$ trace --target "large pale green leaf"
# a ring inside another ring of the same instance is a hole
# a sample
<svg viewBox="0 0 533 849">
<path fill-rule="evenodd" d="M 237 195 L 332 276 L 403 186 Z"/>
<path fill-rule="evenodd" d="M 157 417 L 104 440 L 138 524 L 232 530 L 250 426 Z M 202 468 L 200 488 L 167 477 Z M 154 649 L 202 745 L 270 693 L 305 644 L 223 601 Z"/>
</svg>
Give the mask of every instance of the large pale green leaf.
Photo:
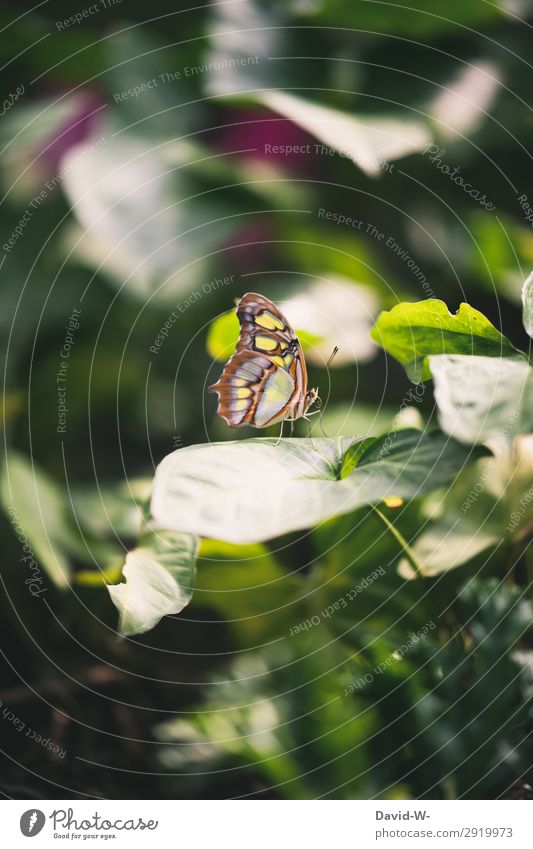
<svg viewBox="0 0 533 849">
<path fill-rule="evenodd" d="M 33 199 L 33 194 L 45 190 L 45 195 L 50 195 L 43 184 L 57 175 L 52 163 L 59 147 L 64 150 L 68 134 L 65 129 L 70 126 L 80 128 L 83 124 L 81 117 L 84 111 L 88 110 L 86 94 L 79 90 L 71 94 L 43 99 L 27 98 L 5 114 L 0 127 L 0 143 L 2 150 L 0 177 L 4 187 L 12 197 L 16 197 L 24 202 Z M 24 85 L 17 89 L 24 93 Z"/>
<path fill-rule="evenodd" d="M 528 495 L 533 477 L 533 435 L 516 437 L 511 448 L 501 440 L 491 441 L 493 456 L 463 470 L 444 495 L 437 493 L 424 501 L 425 520 L 422 524 L 423 530 L 411 547 L 418 561 L 420 572 L 426 576 L 434 576 L 462 565 L 483 552 L 492 548 L 510 534 L 520 536 L 529 523 L 533 509 L 533 502 Z M 402 577 L 416 578 L 417 574 L 405 557 L 398 566 Z"/>
<path fill-rule="evenodd" d="M 502 84 L 499 66 L 493 62 L 479 62 L 473 61 L 460 68 L 455 78 L 449 81 L 447 85 L 438 88 L 435 96 L 429 105 L 429 116 L 436 122 L 439 138 L 452 140 L 471 136 L 487 117 Z"/>
<path fill-rule="evenodd" d="M 237 317 L 235 309 L 233 309 L 220 315 L 210 324 L 207 336 L 206 344 L 209 355 L 214 359 L 220 361 L 224 361 L 228 359 L 234 351 L 239 337 L 239 321 Z"/>
<path fill-rule="evenodd" d="M 414 498 L 449 482 L 466 463 L 480 455 L 479 450 L 473 453 L 439 433 L 424 433 L 414 430 L 401 430 L 377 439 L 362 455 L 352 473 L 341 479 L 345 454 L 358 440 L 347 436 L 335 439 L 286 439 L 277 444 L 272 439 L 253 439 L 239 442 L 192 446 L 172 453 L 160 463 L 155 476 L 151 507 L 153 516 L 161 526 L 236 543 L 258 542 L 313 526 L 332 516 L 349 512 L 365 504 L 380 501 L 388 496 Z"/>
<path fill-rule="evenodd" d="M 152 628 L 166 615 L 178 613 L 190 602 L 194 577 L 197 542 L 195 538 L 189 534 L 164 531 L 153 531 L 141 538 L 139 546 L 127 554 L 123 572 L 125 582 L 108 587 L 112 600 L 120 613 L 119 632 L 125 636 L 139 634 Z"/>
<path fill-rule="evenodd" d="M 13 525 L 22 545 L 29 544 L 37 561 L 43 566 L 52 581 L 59 587 L 66 587 L 69 582 L 71 570 L 69 555 L 79 551 L 79 541 L 69 522 L 70 518 L 67 513 L 64 499 L 58 486 L 50 477 L 29 460 L 16 452 L 10 451 L 2 476 L 0 493 L 3 506 Z M 29 555 L 28 551 L 24 550 L 23 555 Z"/>
<path fill-rule="evenodd" d="M 227 204 L 223 209 L 212 196 L 208 203 L 198 196 L 198 186 L 190 176 L 185 177 L 182 167 L 186 162 L 167 164 L 163 151 L 129 131 L 112 134 L 113 127 L 109 127 L 110 139 L 95 140 L 92 146 L 80 145 L 69 150 L 61 162 L 65 190 L 78 223 L 74 225 L 65 240 L 67 249 L 73 251 L 86 263 L 103 271 L 134 295 L 145 298 L 157 290 L 159 298 L 170 300 L 180 293 L 187 293 L 208 278 L 210 264 L 209 255 L 227 241 L 236 226 Z"/>
<path fill-rule="evenodd" d="M 327 146 L 337 150 L 371 176 L 378 176 L 383 162 L 400 158 L 425 149 L 433 139 L 427 127 L 421 121 L 407 117 L 399 117 L 384 115 L 355 115 L 307 100 L 293 94 L 281 91 L 264 91 L 256 95 L 256 99 L 267 107 L 291 120 Z"/>
<path fill-rule="evenodd" d="M 525 360 L 499 359 L 495 357 L 456 355 L 430 356 L 429 361 L 435 384 L 434 393 L 439 412 L 439 422 L 444 431 L 464 443 L 483 442 L 492 437 L 509 439 L 515 435 L 533 431 L 533 369 Z"/>
<path fill-rule="evenodd" d="M 402 363 L 411 379 L 417 382 L 431 378 L 427 359 L 429 355 L 446 354 L 467 354 L 489 357 L 518 356 L 519 352 L 510 343 L 488 320 L 484 315 L 467 304 L 462 302 L 456 314 L 450 313 L 445 303 L 435 298 L 420 302 L 398 304 L 390 310 L 381 313 L 372 331 L 372 338 L 390 354 Z"/>
<path fill-rule="evenodd" d="M 528 277 L 524 284 L 522 291 L 523 315 L 523 321 L 524 327 L 529 336 L 533 338 L 533 271 Z"/>
<path fill-rule="evenodd" d="M 418 563 L 420 573 L 426 577 L 432 577 L 455 568 L 467 562 L 477 555 L 496 545 L 501 538 L 493 526 L 478 526 L 463 516 L 456 514 L 455 517 L 447 516 L 435 522 L 411 547 Z M 402 558 L 398 568 L 399 573 L 405 578 L 418 578 L 418 574 L 406 558 Z"/>
</svg>

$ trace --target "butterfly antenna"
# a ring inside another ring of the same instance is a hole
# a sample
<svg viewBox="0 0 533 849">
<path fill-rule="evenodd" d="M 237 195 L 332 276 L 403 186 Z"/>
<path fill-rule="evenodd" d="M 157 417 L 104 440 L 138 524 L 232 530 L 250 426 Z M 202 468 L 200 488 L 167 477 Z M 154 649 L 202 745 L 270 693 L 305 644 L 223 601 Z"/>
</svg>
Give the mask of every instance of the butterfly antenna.
<svg viewBox="0 0 533 849">
<path fill-rule="evenodd" d="M 337 354 L 339 350 L 339 346 L 335 346 L 332 352 L 325 365 L 326 370 L 328 369 Z"/>
<path fill-rule="evenodd" d="M 319 419 L 318 417 L 319 426 L 324 437 L 329 438 L 327 433 L 326 432 L 323 425 L 323 415 L 325 410 L 325 406 L 320 412 Z"/>
</svg>

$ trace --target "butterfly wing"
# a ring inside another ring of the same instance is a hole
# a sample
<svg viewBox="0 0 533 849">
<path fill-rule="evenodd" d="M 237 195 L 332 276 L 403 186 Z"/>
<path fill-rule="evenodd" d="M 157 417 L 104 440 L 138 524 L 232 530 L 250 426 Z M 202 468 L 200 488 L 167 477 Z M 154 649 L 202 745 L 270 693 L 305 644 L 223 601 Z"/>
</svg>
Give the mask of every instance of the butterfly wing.
<svg viewBox="0 0 533 849">
<path fill-rule="evenodd" d="M 219 401 L 218 413 L 232 427 L 247 425 L 263 427 L 278 420 L 294 393 L 294 382 L 289 372 L 280 368 L 269 358 L 250 351 L 241 351 L 235 353 L 228 362 L 219 381 L 210 387 L 210 391 L 217 392 Z"/>
<path fill-rule="evenodd" d="M 241 298 L 237 306 L 237 314 L 240 324 L 240 335 L 237 345 L 236 351 L 245 350 L 257 350 L 255 340 L 257 336 L 272 340 L 276 343 L 273 348 L 270 343 L 265 343 L 268 349 L 267 353 L 281 350 L 283 343 L 288 346 L 290 342 L 297 339 L 288 322 L 278 308 L 265 296 L 254 293 L 248 293 Z"/>
<path fill-rule="evenodd" d="M 269 299 L 254 293 L 248 293 L 238 302 L 237 313 L 241 327 L 241 331 L 235 354 L 229 360 L 219 381 L 208 389 L 218 394 L 219 400 L 218 412 L 230 426 L 236 427 L 248 424 L 261 428 L 286 418 L 297 418 L 305 412 L 307 389 L 307 374 L 302 350 L 297 338 L 283 315 Z"/>
</svg>

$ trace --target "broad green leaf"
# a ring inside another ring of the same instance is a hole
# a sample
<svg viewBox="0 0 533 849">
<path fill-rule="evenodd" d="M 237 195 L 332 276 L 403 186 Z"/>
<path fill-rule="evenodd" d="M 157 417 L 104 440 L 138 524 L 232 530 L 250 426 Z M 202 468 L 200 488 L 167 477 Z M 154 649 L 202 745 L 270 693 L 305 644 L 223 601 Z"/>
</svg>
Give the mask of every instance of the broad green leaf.
<svg viewBox="0 0 533 849">
<path fill-rule="evenodd" d="M 149 499 L 151 483 L 145 479 L 137 479 L 115 487 L 105 486 L 99 491 L 73 487 L 69 497 L 65 498 L 58 484 L 28 459 L 10 450 L 8 462 L 2 475 L 1 490 L 2 503 L 18 534 L 27 539 L 33 550 L 36 559 L 57 586 L 64 587 L 73 581 L 98 586 L 111 579 L 123 562 L 123 538 L 136 538 L 140 530 L 142 516 L 139 504 Z M 77 571 L 72 575 L 72 562 L 76 563 Z M 87 564 L 89 568 L 80 569 L 81 563 Z"/>
<path fill-rule="evenodd" d="M 503 460 L 494 456 L 462 471 L 445 493 L 435 493 L 435 504 L 428 498 L 422 507 L 425 514 L 420 521 L 421 532 L 411 544 L 411 549 L 415 556 L 419 567 L 419 574 L 405 557 L 399 562 L 398 571 L 401 576 L 408 579 L 416 579 L 420 573 L 426 577 L 433 577 L 461 566 L 483 552 L 497 545 L 504 535 L 505 511 L 502 492 L 496 497 L 489 490 L 489 483 L 497 474 L 497 465 Z"/>
<path fill-rule="evenodd" d="M 419 565 L 420 572 L 426 577 L 433 577 L 441 573 L 458 567 L 484 551 L 496 545 L 501 538 L 493 526 L 477 525 L 457 513 L 455 517 L 449 516 L 436 521 L 411 547 Z M 418 574 L 404 556 L 398 567 L 399 574 L 408 579 L 417 578 Z"/>
<path fill-rule="evenodd" d="M 143 536 L 138 547 L 128 553 L 122 573 L 125 582 L 108 587 L 111 598 L 119 612 L 119 630 L 122 635 L 129 636 L 142 633 L 154 627 L 163 616 L 178 613 L 190 602 L 194 577 L 197 542 L 195 538 L 188 534 L 163 531 L 154 531 Z"/>
<path fill-rule="evenodd" d="M 360 459 L 364 453 L 376 440 L 376 438 L 371 436 L 362 439 L 350 447 L 346 452 L 342 461 L 340 476 L 341 480 L 351 474 L 356 467 Z"/>
<path fill-rule="evenodd" d="M 184 174 L 177 164 L 168 165 L 162 152 L 149 142 L 126 131 L 114 135 L 109 127 L 111 137 L 103 142 L 71 148 L 61 162 L 65 190 L 78 223 L 65 238 L 66 247 L 91 266 L 102 270 L 131 293 L 143 299 L 157 291 L 160 298 L 168 300 L 192 290 L 209 279 L 209 255 L 227 241 L 237 225 L 231 216 L 228 204 L 222 208 L 213 198 L 207 203 L 198 196 L 198 185 Z"/>
<path fill-rule="evenodd" d="M 501 85 L 501 73 L 497 64 L 493 62 L 479 62 L 473 61 L 460 68 L 455 78 L 439 89 L 429 105 L 428 111 L 432 120 L 436 122 L 436 128 L 440 139 L 458 140 L 459 137 L 470 137 L 487 118 Z"/>
<path fill-rule="evenodd" d="M 79 540 L 72 529 L 62 493 L 57 485 L 51 478 L 28 459 L 10 450 L 2 476 L 0 489 L 2 504 L 23 547 L 26 543 L 32 548 L 36 559 L 44 568 L 52 581 L 61 588 L 68 586 L 71 574 L 70 555 L 79 551 Z M 28 551 L 24 550 L 23 555 L 30 555 Z"/>
<path fill-rule="evenodd" d="M 214 360 L 225 361 L 231 356 L 235 349 L 239 335 L 239 321 L 237 317 L 235 309 L 233 309 L 219 316 L 210 324 L 207 336 L 207 350 L 209 354 Z"/>
<path fill-rule="evenodd" d="M 296 95 L 281 91 L 263 91 L 255 96 L 259 102 L 276 112 L 283 115 L 329 147 L 335 149 L 362 169 L 369 176 L 379 175 L 382 162 L 399 159 L 410 154 L 424 150 L 432 141 L 432 136 L 424 123 L 409 117 L 399 117 L 383 115 L 356 115 L 306 100 Z"/>
<path fill-rule="evenodd" d="M 533 500 L 529 492 L 533 478 L 533 435 L 515 437 L 512 448 L 500 440 L 490 442 L 494 455 L 464 470 L 444 494 L 435 493 L 435 504 L 431 498 L 424 501 L 425 520 L 420 522 L 423 530 L 411 547 L 420 565 L 422 575 L 434 576 L 462 565 L 496 545 L 510 534 L 518 537 L 528 525 L 533 509 Z M 404 558 L 398 567 L 402 577 L 415 578 L 416 573 Z"/>
<path fill-rule="evenodd" d="M 429 361 L 435 384 L 434 394 L 438 409 L 441 428 L 447 433 L 463 443 L 479 443 L 491 438 L 502 438 L 511 439 L 514 435 L 531 432 L 533 428 L 533 368 L 524 360 L 500 359 L 488 356 L 440 355 L 430 357 Z"/>
<path fill-rule="evenodd" d="M 23 101 L 3 115 L 2 125 L 0 129 L 0 144 L 2 148 L 2 158 L 0 174 L 2 182 L 11 195 L 25 202 L 29 198 L 45 189 L 45 195 L 49 195 L 42 183 L 56 176 L 57 170 L 53 164 L 59 151 L 65 150 L 66 140 L 66 130 L 68 126 L 80 128 L 82 124 L 81 116 L 84 110 L 89 110 L 87 95 L 79 91 L 72 94 L 37 100 L 24 97 Z"/>
<path fill-rule="evenodd" d="M 352 473 L 341 479 L 342 467 L 346 453 L 358 440 L 354 438 L 320 439 L 284 439 L 278 444 L 269 439 L 253 439 L 238 442 L 191 446 L 169 454 L 159 465 L 155 476 L 151 508 L 156 521 L 163 527 L 236 543 L 259 542 L 290 532 L 311 527 L 335 515 L 349 512 L 366 504 L 378 502 L 389 496 L 414 498 L 449 482 L 465 464 L 486 452 L 468 450 L 439 433 L 423 433 L 413 430 L 391 432 L 378 440 L 364 452 Z"/>
<path fill-rule="evenodd" d="M 484 315 L 467 304 L 462 302 L 456 314 L 451 314 L 443 301 L 433 299 L 421 302 L 398 304 L 390 310 L 381 313 L 372 331 L 372 338 L 390 354 L 400 361 L 413 381 L 418 382 L 431 378 L 427 359 L 429 355 L 446 354 L 465 354 L 489 357 L 518 356 L 519 352 L 511 344 L 489 321 Z"/>
<path fill-rule="evenodd" d="M 533 271 L 528 277 L 523 286 L 522 291 L 523 315 L 523 321 L 524 327 L 529 336 L 533 339 Z"/>
</svg>

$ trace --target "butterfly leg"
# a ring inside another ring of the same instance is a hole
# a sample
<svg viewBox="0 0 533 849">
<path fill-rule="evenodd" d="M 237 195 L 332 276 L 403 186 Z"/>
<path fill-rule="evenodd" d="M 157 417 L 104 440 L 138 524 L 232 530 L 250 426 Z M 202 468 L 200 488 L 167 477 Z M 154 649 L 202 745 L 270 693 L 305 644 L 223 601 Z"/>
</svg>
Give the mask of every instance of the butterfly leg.
<svg viewBox="0 0 533 849">
<path fill-rule="evenodd" d="M 325 431 L 323 424 L 323 419 L 322 415 L 320 415 L 318 420 L 319 422 L 319 426 L 321 430 L 324 437 L 328 438 L 328 436 L 326 432 Z"/>
<path fill-rule="evenodd" d="M 274 442 L 274 447 L 276 447 L 280 443 L 283 433 L 284 421 L 286 420 L 282 419 L 280 433 L 275 443 Z"/>
<path fill-rule="evenodd" d="M 318 418 L 319 426 L 323 435 L 327 438 L 329 438 L 323 426 L 323 415 L 324 409 L 319 409 L 321 410 L 317 410 L 310 412 L 306 413 L 305 417 L 307 420 L 311 416 L 315 415 L 319 415 L 319 420 Z"/>
<path fill-rule="evenodd" d="M 312 449 L 316 451 L 317 450 L 313 441 L 312 436 L 312 431 L 313 423 L 309 420 L 307 416 L 305 416 L 306 420 L 309 422 L 309 426 L 308 437 L 311 443 L 311 445 Z"/>
</svg>

